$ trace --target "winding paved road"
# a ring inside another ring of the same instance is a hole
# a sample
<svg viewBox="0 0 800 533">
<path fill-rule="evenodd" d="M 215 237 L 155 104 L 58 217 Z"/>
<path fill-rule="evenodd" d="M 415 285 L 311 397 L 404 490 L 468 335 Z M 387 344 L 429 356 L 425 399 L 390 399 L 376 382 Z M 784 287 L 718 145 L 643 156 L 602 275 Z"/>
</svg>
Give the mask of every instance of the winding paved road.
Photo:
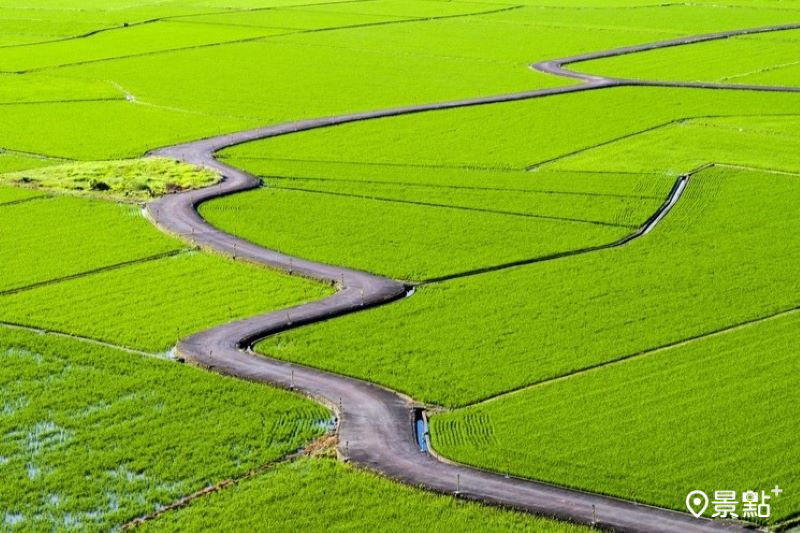
<svg viewBox="0 0 800 533">
<path fill-rule="evenodd" d="M 616 79 L 565 70 L 564 64 L 743 35 L 800 28 L 798 24 L 717 33 L 653 43 L 536 63 L 534 69 L 579 80 L 577 85 L 424 105 L 417 105 L 280 124 L 156 150 L 151 155 L 169 157 L 219 170 L 225 178 L 219 185 L 163 197 L 146 205 L 146 213 L 160 228 L 215 251 L 270 267 L 336 285 L 339 292 L 322 300 L 219 326 L 182 340 L 176 349 L 183 357 L 216 372 L 296 390 L 329 406 L 338 414 L 339 453 L 348 460 L 404 482 L 433 490 L 576 522 L 631 532 L 703 532 L 744 530 L 745 525 L 694 518 L 690 515 L 613 498 L 501 475 L 459 465 L 420 451 L 414 430 L 414 410 L 419 407 L 412 399 L 370 383 L 253 354 L 249 347 L 259 339 L 295 327 L 390 302 L 405 296 L 410 288 L 404 283 L 360 271 L 296 258 L 264 248 L 214 228 L 199 216 L 197 206 L 204 201 L 260 186 L 256 177 L 214 159 L 215 151 L 244 142 L 357 121 L 437 110 L 520 100 L 625 85 L 651 85 L 798 92 L 798 88 L 668 82 Z M 635 233 L 599 249 L 623 245 L 649 232 L 663 218 L 678 199 L 690 175 L 682 176 L 660 209 Z M 599 248 L 594 248 L 571 253 L 587 253 Z"/>
</svg>

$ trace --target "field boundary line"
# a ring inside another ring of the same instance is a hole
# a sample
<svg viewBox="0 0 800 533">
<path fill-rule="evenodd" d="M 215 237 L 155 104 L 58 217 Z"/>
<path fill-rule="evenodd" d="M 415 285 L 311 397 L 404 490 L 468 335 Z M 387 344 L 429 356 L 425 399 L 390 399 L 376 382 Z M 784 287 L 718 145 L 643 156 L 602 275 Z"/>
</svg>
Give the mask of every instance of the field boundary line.
<svg viewBox="0 0 800 533">
<path fill-rule="evenodd" d="M 605 250 L 610 250 L 627 244 L 649 233 L 666 215 L 682 194 L 690 176 L 704 169 L 708 166 L 705 165 L 678 177 L 666 198 L 657 210 L 643 223 L 634 231 L 612 242 L 563 251 L 532 258 L 509 262 L 427 279 L 416 285 L 421 286 L 450 281 L 456 279 L 475 276 L 533 264 L 557 260 Z"/>
<path fill-rule="evenodd" d="M 591 145 L 532 164 L 525 168 L 526 171 L 535 171 L 546 165 L 565 159 L 599 148 L 606 146 L 657 130 L 682 122 L 683 118 L 677 118 L 665 122 L 654 125 L 650 127 L 628 133 Z"/>
<path fill-rule="evenodd" d="M 14 70 L 0 71 L 0 73 L 11 74 L 27 74 L 97 63 L 166 54 L 192 50 L 262 41 L 268 42 L 272 39 L 296 35 L 366 28 L 398 24 L 429 22 L 427 21 L 485 15 L 519 9 L 526 6 L 516 5 L 485 12 L 454 15 L 448 15 L 437 17 L 422 17 L 357 24 L 326 28 L 290 30 L 284 33 L 259 35 L 252 37 L 192 45 L 166 49 L 162 49 L 111 57 L 82 60 L 69 63 L 64 63 Z M 262 29 L 266 32 L 270 28 L 264 27 L 254 27 L 254 29 Z M 150 22 L 162 22 L 167 19 L 163 19 Z M 118 27 L 114 29 L 123 29 Z"/>
<path fill-rule="evenodd" d="M 42 160 L 48 160 L 64 162 L 69 162 L 76 161 L 75 159 L 52 155 L 27 151 L 4 147 L 0 147 L 0 156 L 5 153 L 15 155 Z"/>
<path fill-rule="evenodd" d="M 52 196 L 47 194 L 43 194 L 41 195 L 28 197 L 10 201 L 4 202 L 0 202 L 0 207 L 12 206 L 38 200 L 47 199 L 52 198 Z M 0 292 L 0 295 L 2 295 L 2 292 Z"/>
<path fill-rule="evenodd" d="M 644 200 L 661 199 L 661 196 L 617 193 L 607 193 L 587 191 L 572 191 L 566 190 L 562 191 L 543 189 L 518 189 L 506 187 L 486 187 L 463 185 L 420 183 L 395 181 L 364 180 L 341 178 L 331 178 L 308 176 L 293 176 L 270 174 L 268 175 L 259 175 L 262 180 L 305 181 L 311 181 L 331 183 L 341 183 L 375 185 L 391 187 L 414 187 L 436 189 L 491 192 L 523 194 L 559 195 L 572 196 L 612 198 Z M 264 185 L 268 187 L 282 188 L 280 186 Z M 651 175 L 642 172 L 642 176 Z"/>
<path fill-rule="evenodd" d="M 353 161 L 315 159 L 303 158 L 285 158 L 262 156 L 246 155 L 226 156 L 222 153 L 218 159 L 228 162 L 232 159 L 237 160 L 271 161 L 296 163 L 303 163 L 304 162 L 331 165 L 353 165 L 407 168 L 444 169 L 472 171 L 470 170 L 501 172 L 518 172 L 522 169 L 509 167 L 497 167 L 481 165 L 472 165 L 468 164 L 458 165 L 416 163 L 404 162 Z"/>
<path fill-rule="evenodd" d="M 778 169 L 767 168 L 755 166 L 735 164 L 736 163 L 727 163 L 717 162 L 716 166 L 723 168 L 727 168 L 741 170 L 756 173 L 761 173 L 785 176 L 790 177 L 800 177 L 800 172 L 787 171 Z"/>
<path fill-rule="evenodd" d="M 68 99 L 50 100 L 30 101 L 8 102 L 0 102 L 0 106 L 9 106 L 7 107 L 16 106 L 37 105 L 60 104 L 87 103 L 93 103 L 117 101 L 121 101 L 125 98 L 117 97 L 100 97 L 98 98 L 82 98 Z"/>
<path fill-rule="evenodd" d="M 85 39 L 100 34 L 114 31 L 127 29 L 159 22 L 191 17 L 222 15 L 234 13 L 244 13 L 264 11 L 280 9 L 289 9 L 297 7 L 334 4 L 345 4 L 367 2 L 375 0 L 344 0 L 339 2 L 322 2 L 314 4 L 299 4 L 283 6 L 274 6 L 253 8 L 233 9 L 201 13 L 169 15 L 130 22 L 126 22 L 115 25 L 102 27 L 80 34 L 63 36 L 48 40 L 0 45 L 0 49 L 7 48 L 15 48 L 35 46 Z"/>
<path fill-rule="evenodd" d="M 604 369 L 665 352 L 678 348 L 711 339 L 788 316 L 800 312 L 800 306 L 795 306 L 790 308 L 781 310 L 767 315 L 745 320 L 709 331 L 690 336 L 685 338 L 635 352 L 559 375 L 512 389 L 493 395 L 472 403 L 462 405 L 449 411 L 456 411 L 481 406 L 541 387 L 567 380 L 571 378 L 599 371 Z"/>
<path fill-rule="evenodd" d="M 741 114 L 719 115 L 694 115 L 680 117 L 646 128 L 632 132 L 591 145 L 551 158 L 532 164 L 524 169 L 528 171 L 535 171 L 546 165 L 622 141 L 638 136 L 679 124 L 706 119 L 712 120 L 717 119 L 755 117 L 795 117 L 800 115 L 796 114 L 768 114 Z"/>
<path fill-rule="evenodd" d="M 82 60 L 69 63 L 64 63 L 27 68 L 16 70 L 5 70 L 0 72 L 6 74 L 28 74 L 48 71 L 77 66 L 129 59 L 141 57 L 147 57 L 164 54 L 222 46 L 240 44 L 258 41 L 265 39 L 264 35 L 252 37 L 192 45 L 174 48 L 162 49 L 111 57 Z"/>
<path fill-rule="evenodd" d="M 302 457 L 307 456 L 306 450 L 315 443 L 323 441 L 336 433 L 328 432 L 313 440 L 309 445 L 275 460 L 259 465 L 239 475 L 227 478 L 197 490 L 153 512 L 132 519 L 120 526 L 120 531 L 128 531 L 148 522 L 155 520 L 168 513 L 187 507 L 199 499 L 235 486 L 244 481 L 249 480 L 283 465 L 291 463 Z"/>
<path fill-rule="evenodd" d="M 162 360 L 171 360 L 171 357 L 166 353 L 157 353 L 140 350 L 126 346 L 116 344 L 96 338 L 84 336 L 57 330 L 7 321 L 0 320 L 0 326 L 9 329 L 28 331 L 42 335 L 46 335 L 69 339 L 89 344 L 110 348 L 132 354 Z"/>
<path fill-rule="evenodd" d="M 795 61 L 787 63 L 773 65 L 752 71 L 733 75 L 722 78 L 722 81 L 726 81 L 741 78 L 748 77 L 748 76 L 766 73 L 784 69 L 800 65 L 800 61 Z M 764 44 L 762 40 L 759 44 Z"/>
<path fill-rule="evenodd" d="M 133 265 L 156 261 L 190 252 L 192 250 L 185 248 L 176 249 L 153 255 L 104 266 L 65 276 L 50 279 L 10 289 L 0 290 L 0 297 L 12 295 L 43 287 L 86 277 L 105 272 L 121 269 Z"/>
<path fill-rule="evenodd" d="M 586 53 L 557 59 L 542 61 L 531 65 L 532 69 L 557 76 L 575 79 L 590 83 L 602 81 L 611 82 L 619 85 L 636 86 L 652 86 L 721 89 L 752 90 L 759 91 L 768 90 L 777 91 L 800 92 L 800 87 L 790 87 L 743 84 L 732 85 L 728 84 L 708 82 L 645 80 L 609 77 L 598 75 L 588 74 L 566 69 L 564 66 L 593 60 L 630 55 L 660 49 L 676 47 L 726 39 L 733 37 L 795 30 L 800 29 L 800 23 L 783 24 L 709 33 L 617 48 L 603 51 Z"/>
<path fill-rule="evenodd" d="M 526 5 L 511 5 L 504 7 L 480 12 L 456 14 L 436 16 L 420 16 L 401 18 L 394 20 L 368 22 L 335 27 L 302 29 L 285 34 L 281 34 L 266 36 L 265 40 L 284 37 L 288 35 L 318 33 L 383 26 L 389 25 L 411 23 L 416 23 L 451 19 L 476 17 L 506 12 L 521 9 Z M 329 11 L 298 9 L 297 11 L 304 12 L 333 13 Z M 358 15 L 365 16 L 370 14 L 359 13 Z"/>
<path fill-rule="evenodd" d="M 532 68 L 555 75 L 580 80 L 581 84 L 429 104 L 414 105 L 283 123 L 172 146 L 153 151 L 148 155 L 169 157 L 220 171 L 225 178 L 219 185 L 160 197 L 146 205 L 147 216 L 162 230 L 178 235 L 195 234 L 202 245 L 224 255 L 234 255 L 264 266 L 335 284 L 340 291 L 322 300 L 221 325 L 182 339 L 175 350 L 185 359 L 219 373 L 287 388 L 312 397 L 333 409 L 339 417 L 339 456 L 394 479 L 431 490 L 589 525 L 635 532 L 670 531 L 701 532 L 745 530 L 748 525 L 694 518 L 685 513 L 522 479 L 510 478 L 461 465 L 442 462 L 419 451 L 413 426 L 415 402 L 406 396 L 366 381 L 252 354 L 249 349 L 256 342 L 276 333 L 391 302 L 410 294 L 407 284 L 365 272 L 302 259 L 264 248 L 211 226 L 197 211 L 199 205 L 215 198 L 257 188 L 261 180 L 215 158 L 216 151 L 251 141 L 366 120 L 559 95 L 613 87 L 641 85 L 634 82 L 567 71 L 562 65 L 582 60 L 616 56 L 660 48 L 727 38 L 732 36 L 800 28 L 800 23 L 714 33 L 614 49 L 536 63 Z M 666 202 L 637 232 L 617 242 L 617 246 L 647 234 L 669 211 L 685 187 L 691 174 L 680 176 Z M 697 87 L 688 82 L 683 87 Z"/>
<path fill-rule="evenodd" d="M 800 93 L 800 86 L 780 86 L 749 84 L 734 84 L 718 82 L 707 82 L 659 81 L 655 81 L 621 78 L 620 82 L 628 86 L 652 87 L 661 88 L 688 88 L 714 90 L 732 90 L 761 92 Z"/>
<path fill-rule="evenodd" d="M 403 204 L 434 208 L 450 209 L 506 216 L 552 220 L 575 223 L 630 229 L 631 225 L 620 224 L 601 221 L 554 216 L 520 212 L 506 211 L 483 208 L 443 204 L 429 202 L 365 195 L 335 191 L 323 191 L 296 187 L 276 186 L 266 186 L 264 189 L 289 191 L 352 198 L 379 202 Z"/>
</svg>

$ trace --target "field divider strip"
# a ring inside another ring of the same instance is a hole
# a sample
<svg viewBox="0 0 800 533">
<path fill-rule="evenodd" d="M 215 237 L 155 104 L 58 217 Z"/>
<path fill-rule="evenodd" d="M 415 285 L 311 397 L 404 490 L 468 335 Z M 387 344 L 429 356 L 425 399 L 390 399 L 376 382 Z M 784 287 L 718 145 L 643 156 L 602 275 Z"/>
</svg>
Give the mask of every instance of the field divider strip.
<svg viewBox="0 0 800 533">
<path fill-rule="evenodd" d="M 800 65 L 800 61 L 794 61 L 786 63 L 772 65 L 748 72 L 740 73 L 722 78 L 720 80 L 726 82 L 730 80 L 737 79 L 753 75 L 761 74 L 778 70 L 780 70 Z M 764 42 L 751 39 L 751 40 L 759 42 L 759 44 L 764 44 Z"/>
<path fill-rule="evenodd" d="M 796 172 L 777 169 L 746 165 L 742 165 L 733 163 L 723 163 L 719 162 L 715 164 L 722 168 L 727 168 L 751 172 L 778 175 L 790 177 L 800 177 L 800 172 Z"/>
<path fill-rule="evenodd" d="M 800 23 L 788 23 L 790 24 L 773 25 L 710 33 L 671 39 L 595 52 L 591 52 L 557 59 L 543 61 L 530 65 L 534 70 L 555 75 L 579 80 L 590 83 L 601 81 L 611 82 L 618 85 L 639 85 L 643 83 L 660 84 L 662 80 L 639 80 L 615 78 L 583 73 L 563 68 L 567 65 L 594 60 L 628 55 L 660 49 L 669 48 L 725 39 L 733 37 L 787 31 L 800 29 Z M 725 88 L 725 84 L 701 83 L 674 81 L 668 86 L 694 88 Z M 771 86 L 757 85 L 736 85 L 735 89 L 756 90 L 762 90 Z M 785 87 L 773 87 L 773 90 L 781 90 Z"/>
<path fill-rule="evenodd" d="M 688 88 L 714 90 L 731 90 L 761 92 L 800 93 L 800 87 L 790 86 L 781 86 L 750 84 L 736 84 L 716 82 L 695 82 L 660 80 L 620 79 L 619 81 L 623 84 L 629 86 L 664 88 Z"/>
<path fill-rule="evenodd" d="M 681 118 L 677 118 L 639 130 L 621 135 L 592 145 L 586 146 L 576 150 L 547 159 L 530 165 L 525 168 L 526 171 L 534 171 L 539 169 L 543 166 L 549 164 L 565 159 L 602 147 L 606 146 L 647 133 L 661 129 L 681 122 L 686 119 Z"/>
<path fill-rule="evenodd" d="M 259 246 L 211 226 L 197 211 L 199 205 L 209 200 L 260 187 L 261 180 L 214 157 L 219 150 L 251 141 L 366 120 L 544 97 L 623 86 L 625 81 L 567 71 L 561 65 L 580 60 L 616 56 L 640 51 L 725 38 L 735 35 L 785 30 L 790 26 L 771 26 L 696 36 L 603 51 L 538 63 L 532 67 L 556 75 L 579 79 L 580 84 L 437 103 L 415 105 L 284 123 L 195 141 L 151 151 L 150 156 L 165 156 L 221 171 L 224 181 L 214 186 L 165 196 L 146 204 L 146 215 L 162 230 L 178 235 L 197 234 L 201 245 L 275 269 L 337 285 L 340 291 L 322 300 L 217 326 L 179 341 L 176 351 L 188 360 L 215 372 L 290 389 L 316 399 L 338 414 L 340 440 L 337 449 L 339 456 L 394 479 L 434 491 L 599 527 L 636 532 L 669 531 L 701 532 L 746 530 L 747 524 L 698 519 L 681 512 L 522 479 L 510 478 L 462 465 L 443 462 L 419 451 L 414 428 L 413 410 L 420 405 L 407 396 L 366 381 L 257 355 L 250 350 L 254 343 L 276 333 L 391 302 L 412 293 L 407 284 L 360 271 L 297 258 Z M 635 233 L 615 243 L 619 246 L 648 233 L 667 213 L 685 187 L 690 175 L 680 176 L 665 204 Z"/>
<path fill-rule="evenodd" d="M 667 197 L 659 208 L 640 226 L 633 232 L 626 235 L 611 243 L 594 245 L 521 260 L 471 270 L 433 278 L 428 278 L 417 285 L 421 286 L 450 281 L 456 279 L 475 276 L 528 265 L 562 259 L 615 248 L 625 245 L 649 233 L 664 217 L 679 199 L 684 190 L 690 176 L 710 166 L 705 165 L 689 173 L 679 176 Z"/>
<path fill-rule="evenodd" d="M 579 376 L 622 364 L 649 356 L 658 354 L 737 331 L 746 328 L 795 314 L 800 311 L 800 306 L 796 306 L 773 313 L 750 319 L 702 333 L 622 356 L 606 361 L 585 367 L 549 378 L 512 389 L 487 397 L 475 402 L 458 406 L 453 411 L 475 407 L 491 403 L 524 392 Z"/>
<path fill-rule="evenodd" d="M 163 360 L 171 360 L 170 356 L 166 353 L 159 353 L 149 352 L 126 346 L 116 344 L 100 339 L 41 327 L 14 322 L 0 320 L 0 327 L 19 330 L 27 331 L 43 335 L 47 335 L 74 340 L 85 343 L 119 350 L 127 353 Z"/>
<path fill-rule="evenodd" d="M 244 38 L 165 49 L 156 50 L 111 57 L 82 60 L 73 62 L 0 72 L 8 74 L 27 74 L 76 66 L 141 57 L 147 57 L 157 55 L 174 53 L 188 50 L 192 50 L 262 41 L 267 42 L 272 39 L 293 35 L 337 31 L 398 24 L 429 22 L 427 21 L 477 16 L 502 12 L 523 8 L 523 5 L 516 5 L 485 12 L 442 16 L 436 17 L 419 17 L 415 18 L 356 24 L 327 28 L 293 30 L 278 34 L 267 34 Z"/>
<path fill-rule="evenodd" d="M 243 160 L 288 162 L 295 163 L 317 163 L 329 165 L 368 166 L 408 168 L 445 169 L 473 171 L 471 170 L 517 173 L 522 169 L 505 166 L 492 166 L 473 164 L 445 164 L 380 161 L 327 160 L 323 159 L 297 158 L 285 158 L 265 156 L 247 155 L 226 156 L 222 153 L 218 159 L 226 162 L 233 163 Z"/>
<path fill-rule="evenodd" d="M 650 127 L 628 133 L 551 158 L 534 163 L 528 166 L 525 170 L 530 171 L 534 171 L 543 166 L 590 151 L 641 135 L 679 124 L 706 119 L 717 119 L 747 117 L 798 116 L 797 114 L 732 114 L 710 115 L 694 115 L 680 117 L 654 125 Z"/>
<path fill-rule="evenodd" d="M 89 270 L 57 278 L 50 279 L 23 286 L 13 288 L 0 291 L 0 297 L 16 294 L 43 287 L 90 276 L 101 273 L 115 270 L 138 264 L 156 261 L 189 252 L 190 250 L 186 248 L 181 248 L 154 255 L 139 258 L 104 266 Z"/>
<path fill-rule="evenodd" d="M 123 101 L 126 99 L 122 97 L 100 97 L 98 98 L 84 98 L 64 99 L 50 100 L 30 101 L 8 102 L 0 102 L 0 106 L 14 106 L 37 105 L 60 104 L 85 103 L 93 103 L 108 102 Z"/>
<path fill-rule="evenodd" d="M 520 189 L 504 187 L 485 187 L 461 185 L 437 184 L 416 182 L 385 181 L 373 180 L 345 179 L 304 176 L 268 175 L 261 175 L 261 180 L 300 181 L 312 181 L 328 183 L 342 183 L 376 185 L 390 187 L 413 187 L 448 190 L 492 192 L 509 192 L 517 194 L 529 194 L 577 196 L 592 198 L 614 198 L 644 200 L 661 198 L 661 196 L 617 193 L 606 193 L 586 191 L 562 191 L 547 189 Z M 280 185 L 276 186 L 268 185 L 268 187 L 281 188 L 286 188 Z M 642 173 L 643 176 L 648 174 Z"/>
<path fill-rule="evenodd" d="M 318 5 L 341 4 L 359 3 L 374 0 L 345 0 L 340 2 L 322 2 L 314 4 L 300 4 L 281 6 L 274 6 L 251 8 L 220 10 L 201 13 L 170 15 L 129 22 L 98 28 L 81 34 L 64 36 L 42 41 L 20 43 L 0 45 L 0 49 L 7 48 L 31 47 L 41 45 L 85 39 L 99 34 L 142 26 L 164 21 L 174 20 L 183 18 L 203 16 L 225 15 L 233 13 L 246 13 Z"/>
<path fill-rule="evenodd" d="M 193 492 L 157 510 L 134 519 L 127 522 L 120 527 L 120 531 L 127 531 L 135 528 L 146 522 L 155 520 L 166 514 L 189 506 L 196 500 L 233 487 L 244 481 L 254 478 L 278 467 L 292 462 L 306 455 L 306 447 L 288 454 L 281 458 L 257 466 L 241 474 L 222 480 Z M 332 434 L 328 432 L 311 442 L 321 442 Z"/>
<path fill-rule="evenodd" d="M 82 60 L 66 63 L 27 68 L 16 70 L 5 70 L 0 72 L 6 74 L 29 74 L 70 67 L 79 66 L 143 57 L 149 57 L 157 55 L 174 53 L 178 52 L 230 45 L 240 44 L 258 41 L 264 39 L 266 35 L 208 43 L 199 44 L 173 48 L 148 51 L 117 56 Z"/>
<path fill-rule="evenodd" d="M 527 213 L 456 205 L 384 197 L 334 191 L 324 191 L 297 187 L 277 186 L 269 186 L 265 189 L 291 191 L 360 199 L 380 202 L 404 204 L 425 207 L 459 210 L 497 215 L 560 221 L 567 222 L 630 229 L 631 225 L 592 220 Z"/>
<path fill-rule="evenodd" d="M 18 199 L 5 202 L 0 202 L 0 207 L 12 206 L 38 200 L 53 198 L 51 197 L 53 196 L 45 194 L 35 196 Z M 0 295 L 2 295 L 1 291 Z"/>
<path fill-rule="evenodd" d="M 52 155 L 21 150 L 5 147 L 0 147 L 0 155 L 1 157 L 4 153 L 42 160 L 49 160 L 63 162 L 75 161 L 75 159 Z"/>
<path fill-rule="evenodd" d="M 476 17 L 506 12 L 521 9 L 526 5 L 512 5 L 505 7 L 479 12 L 435 16 L 416 16 L 392 20 L 370 22 L 360 23 L 334 27 L 302 29 L 288 34 L 283 34 L 268 36 L 264 39 L 280 38 L 287 35 L 317 33 L 384 26 L 388 25 L 414 23 L 461 18 Z M 313 11 L 301 9 L 297 11 Z"/>
</svg>

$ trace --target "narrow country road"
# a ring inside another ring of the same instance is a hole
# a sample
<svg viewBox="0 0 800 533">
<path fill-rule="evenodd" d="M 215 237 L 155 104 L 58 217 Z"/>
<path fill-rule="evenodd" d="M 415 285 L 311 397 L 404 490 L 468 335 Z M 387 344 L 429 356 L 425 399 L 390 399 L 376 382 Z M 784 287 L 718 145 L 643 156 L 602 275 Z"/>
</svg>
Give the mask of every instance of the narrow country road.
<svg viewBox="0 0 800 533">
<path fill-rule="evenodd" d="M 411 485 L 562 519 L 621 531 L 642 532 L 703 532 L 744 530 L 748 525 L 693 518 L 688 514 L 522 479 L 512 478 L 452 463 L 420 451 L 414 429 L 414 409 L 418 407 L 412 399 L 367 382 L 256 355 L 250 349 L 254 342 L 281 331 L 382 304 L 404 297 L 410 287 L 403 283 L 364 272 L 287 256 L 230 235 L 208 224 L 196 211 L 201 202 L 260 186 L 256 177 L 216 160 L 214 154 L 220 149 L 254 140 L 369 119 L 527 99 L 612 87 L 649 85 L 714 89 L 798 92 L 800 88 L 684 82 L 667 82 L 617 79 L 565 70 L 565 64 L 756 33 L 800 29 L 800 24 L 786 25 L 724 32 L 628 47 L 537 63 L 533 67 L 541 71 L 577 79 L 581 83 L 569 86 L 432 104 L 417 105 L 286 123 L 154 150 L 151 155 L 168 157 L 218 170 L 225 177 L 220 184 L 203 189 L 165 196 L 146 205 L 147 215 L 162 229 L 217 252 L 335 285 L 339 292 L 322 300 L 222 325 L 182 340 L 176 349 L 184 358 L 217 372 L 295 390 L 324 403 L 338 414 L 339 453 L 348 460 Z M 680 177 L 662 207 L 638 230 L 615 243 L 567 253 L 573 255 L 625 244 L 650 232 L 678 200 L 692 173 Z"/>
</svg>

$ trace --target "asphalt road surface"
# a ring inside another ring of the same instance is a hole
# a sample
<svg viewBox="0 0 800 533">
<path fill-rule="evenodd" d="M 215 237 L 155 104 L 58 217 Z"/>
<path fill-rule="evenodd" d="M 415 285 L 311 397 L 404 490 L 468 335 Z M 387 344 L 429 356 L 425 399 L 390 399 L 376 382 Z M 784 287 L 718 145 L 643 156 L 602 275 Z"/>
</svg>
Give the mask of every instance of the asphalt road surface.
<svg viewBox="0 0 800 533">
<path fill-rule="evenodd" d="M 254 354 L 249 348 L 258 340 L 292 328 L 387 303 L 405 296 L 410 288 L 408 284 L 356 270 L 295 258 L 254 244 L 214 228 L 199 216 L 197 206 L 204 201 L 258 187 L 260 182 L 256 177 L 214 159 L 217 150 L 245 142 L 357 121 L 431 111 L 520 100 L 619 86 L 663 86 L 711 89 L 798 92 L 800 88 L 621 79 L 574 72 L 563 67 L 576 62 L 751 34 L 800 28 L 800 23 L 710 34 L 658 42 L 536 63 L 533 69 L 581 81 L 575 85 L 439 103 L 409 106 L 284 123 L 155 150 L 151 155 L 169 157 L 219 170 L 225 179 L 219 184 L 203 189 L 165 196 L 146 205 L 147 215 L 160 227 L 200 246 L 235 257 L 335 285 L 339 292 L 322 300 L 222 325 L 181 340 L 176 350 L 182 357 L 217 372 L 298 391 L 332 408 L 338 415 L 339 454 L 347 460 L 411 485 L 584 524 L 630 532 L 691 532 L 738 531 L 748 528 L 747 524 L 697 519 L 688 514 L 518 478 L 509 477 L 453 463 L 420 451 L 414 429 L 414 409 L 420 407 L 410 398 L 371 383 Z M 639 229 L 624 239 L 602 246 L 566 253 L 572 255 L 625 244 L 650 232 L 678 200 L 691 173 L 681 177 L 660 209 Z M 560 254 L 544 260 L 565 256 Z"/>
</svg>

